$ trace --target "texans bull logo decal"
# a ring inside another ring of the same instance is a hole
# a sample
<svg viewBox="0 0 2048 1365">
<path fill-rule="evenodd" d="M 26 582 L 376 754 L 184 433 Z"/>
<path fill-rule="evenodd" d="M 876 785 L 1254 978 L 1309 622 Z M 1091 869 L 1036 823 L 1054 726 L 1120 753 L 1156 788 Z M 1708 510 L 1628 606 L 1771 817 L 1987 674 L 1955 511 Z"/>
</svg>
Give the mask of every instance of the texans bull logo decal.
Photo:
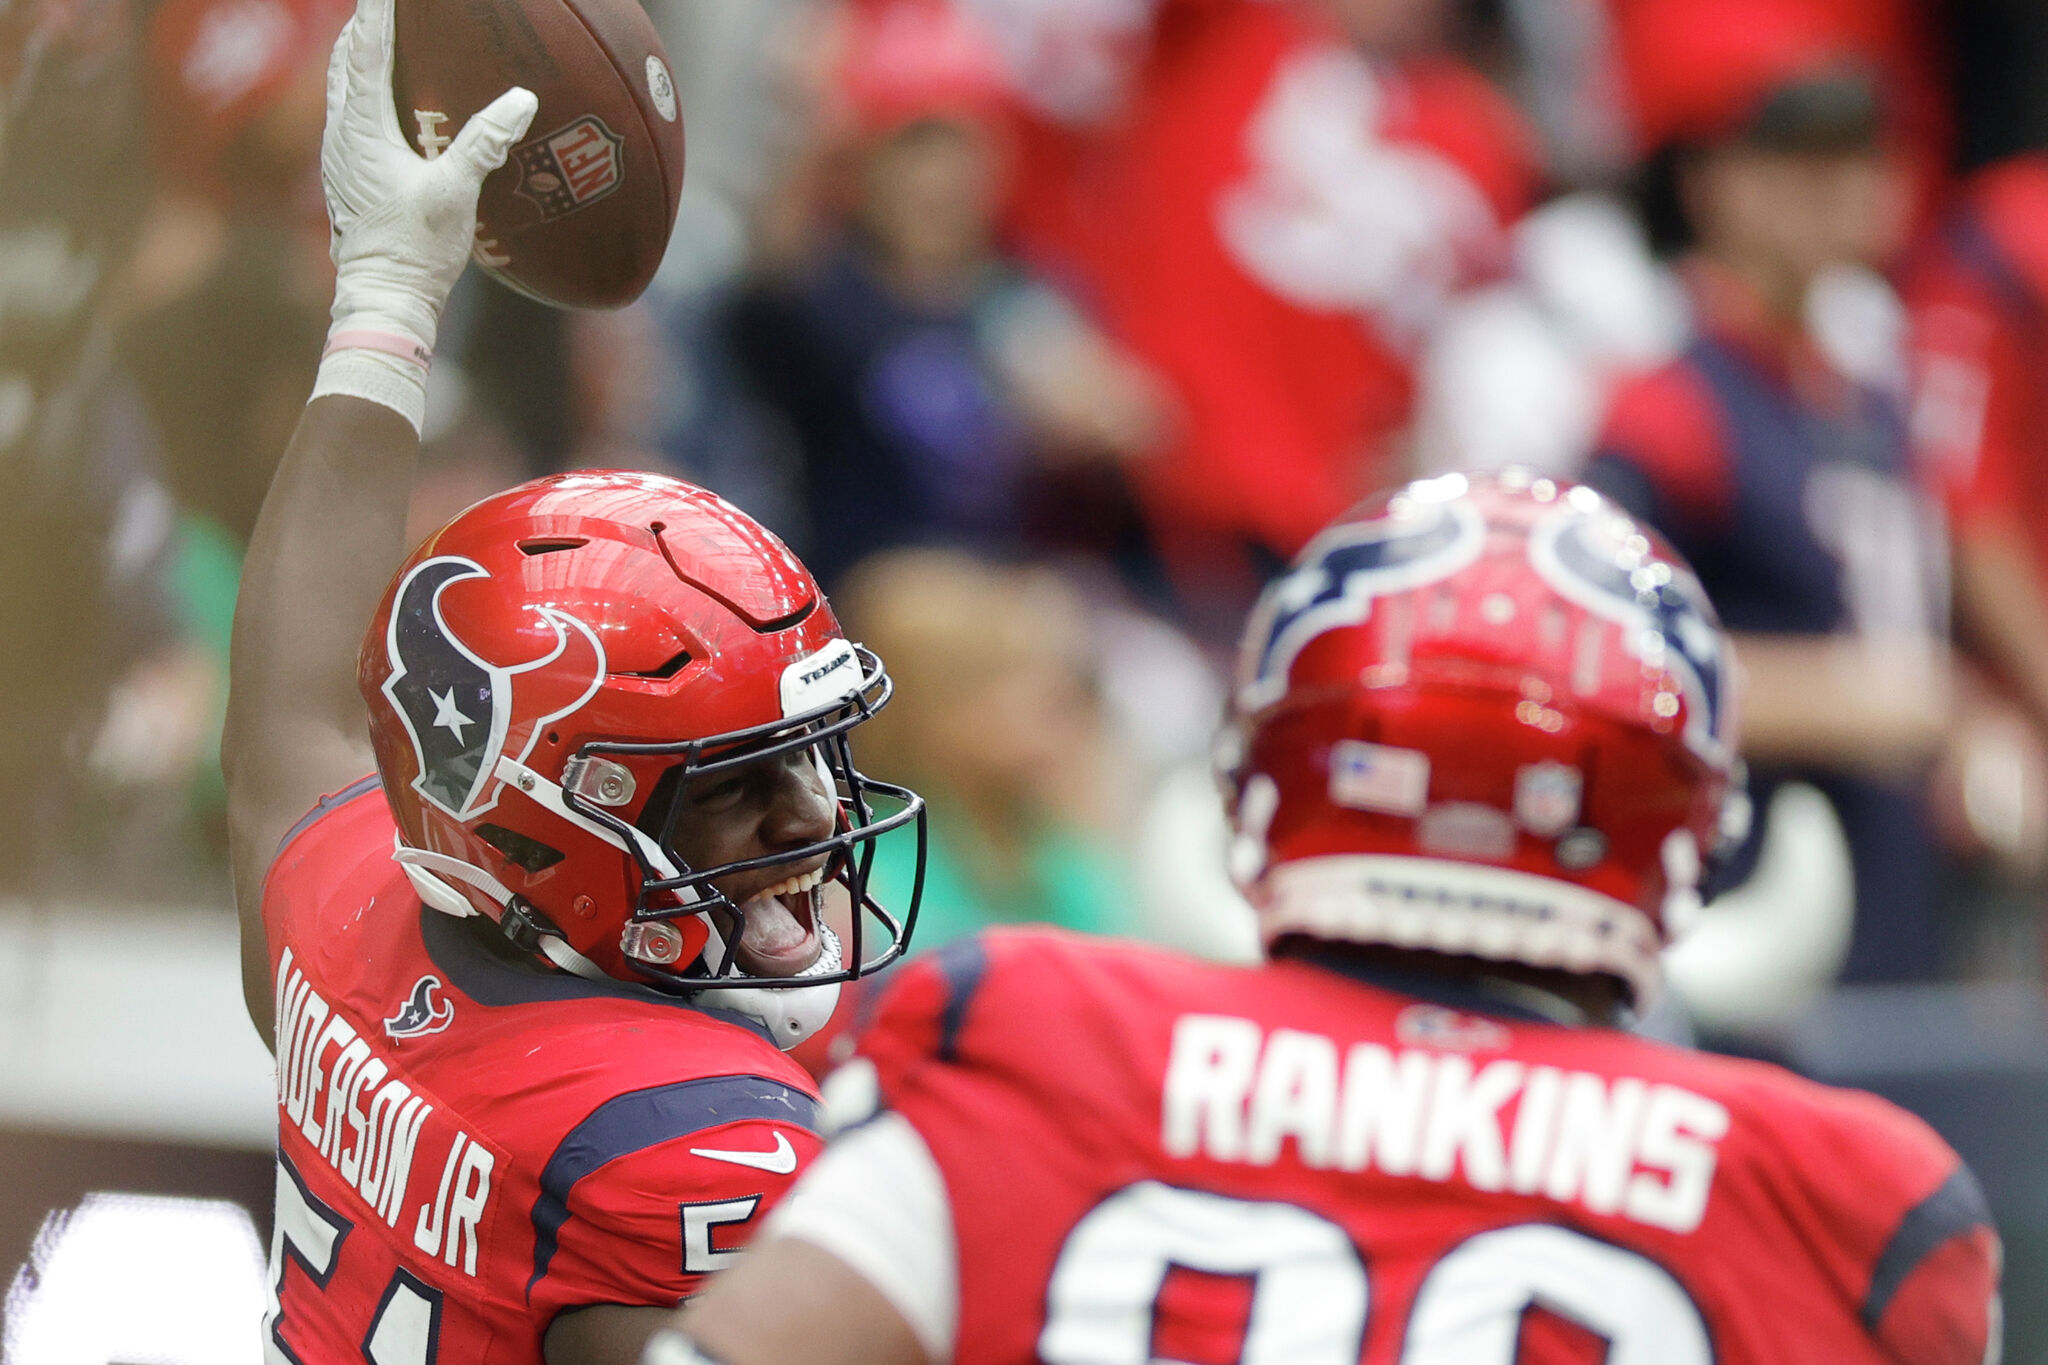
<svg viewBox="0 0 2048 1365">
<path fill-rule="evenodd" d="M 443 986 L 438 976 L 430 974 L 422 977 L 415 983 L 406 1001 L 395 1016 L 384 1021 L 384 1029 L 389 1037 L 397 1039 L 421 1036 L 446 1029 L 452 1021 L 455 1013 L 453 1005 L 440 997 Z"/>
<path fill-rule="evenodd" d="M 1727 670 L 1723 638 L 1701 584 L 1688 572 L 1675 566 L 1644 566 L 1621 543 L 1635 528 L 1618 515 L 1596 520 L 1562 510 L 1540 525 L 1530 540 L 1530 563 L 1558 592 L 1596 614 L 1627 627 L 1629 652 L 1652 666 L 1664 668 L 1677 680 L 1686 702 L 1685 739 L 1689 747 L 1713 759 L 1726 760 Z"/>
<path fill-rule="evenodd" d="M 449 629 L 441 610 L 441 595 L 451 583 L 491 575 L 480 565 L 464 557 L 444 556 L 425 560 L 409 572 L 398 589 L 386 635 L 392 672 L 381 688 L 397 710 L 413 742 L 419 771 L 412 785 L 427 801 L 464 821 L 495 806 L 500 788 L 496 769 L 504 756 L 523 763 L 544 727 L 580 709 L 597 691 L 605 674 L 605 652 L 592 628 L 568 613 L 547 605 L 532 608 L 555 631 L 554 649 L 531 662 L 507 666 L 481 658 Z"/>
<path fill-rule="evenodd" d="M 1322 534 L 1303 551 L 1294 568 L 1265 591 L 1249 627 L 1240 702 L 1249 709 L 1268 704 L 1285 692 L 1289 670 L 1302 649 L 1316 637 L 1332 629 L 1366 621 L 1375 598 L 1413 589 L 1446 577 L 1476 560 L 1484 546 L 1484 525 L 1469 505 L 1446 504 L 1425 508 L 1420 516 L 1391 517 L 1340 526 Z"/>
</svg>

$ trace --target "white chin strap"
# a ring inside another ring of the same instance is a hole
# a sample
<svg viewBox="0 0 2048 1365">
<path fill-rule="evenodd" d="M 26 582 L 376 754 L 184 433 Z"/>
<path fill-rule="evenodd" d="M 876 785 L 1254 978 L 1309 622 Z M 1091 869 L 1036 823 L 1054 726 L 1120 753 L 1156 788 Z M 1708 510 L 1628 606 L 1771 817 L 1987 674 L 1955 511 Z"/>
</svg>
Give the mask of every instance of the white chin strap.
<svg viewBox="0 0 2048 1365">
<path fill-rule="evenodd" d="M 837 1007 L 840 982 L 811 987 L 719 989 L 699 997 L 704 1006 L 728 1009 L 757 1021 L 783 1051 L 794 1047 L 824 1027 Z M 395 839 L 393 856 L 427 906 L 459 918 L 479 913 L 456 882 L 481 891 L 502 907 L 510 905 L 514 893 L 490 873 L 454 856 L 412 848 Z M 631 851 L 617 832 L 570 809 L 558 784 L 508 757 L 501 757 L 494 775 L 562 819 L 624 851 Z M 542 934 L 537 950 L 559 969 L 589 980 L 614 983 L 618 981 L 559 936 Z M 820 952 L 817 960 L 798 977 L 835 974 L 843 968 L 842 950 L 836 933 L 819 921 Z M 660 845 L 635 829 L 631 833 L 638 852 L 663 878 L 680 875 Z M 710 934 L 705 950 L 712 960 L 723 961 L 727 952 L 717 924 L 702 916 Z M 681 895 L 695 899 L 697 893 L 686 889 Z"/>
<path fill-rule="evenodd" d="M 513 893 L 491 874 L 452 856 L 415 849 L 395 842 L 392 859 L 400 864 L 422 901 L 435 909 L 461 918 L 479 913 L 464 894 L 449 883 L 452 878 L 480 890 L 503 906 L 509 905 Z M 583 978 L 598 981 L 613 980 L 594 963 L 558 936 L 545 934 L 540 937 L 536 949 L 558 968 Z"/>
</svg>

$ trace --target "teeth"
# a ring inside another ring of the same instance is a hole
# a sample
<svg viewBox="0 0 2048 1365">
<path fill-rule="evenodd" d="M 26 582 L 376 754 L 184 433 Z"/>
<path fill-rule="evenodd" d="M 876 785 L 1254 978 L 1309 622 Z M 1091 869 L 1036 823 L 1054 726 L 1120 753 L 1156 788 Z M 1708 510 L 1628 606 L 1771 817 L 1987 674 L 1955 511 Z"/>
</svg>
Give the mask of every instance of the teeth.
<svg viewBox="0 0 2048 1365">
<path fill-rule="evenodd" d="M 820 884 L 823 878 L 824 869 L 822 867 L 766 888 L 759 894 L 778 897 L 810 891 Z"/>
</svg>

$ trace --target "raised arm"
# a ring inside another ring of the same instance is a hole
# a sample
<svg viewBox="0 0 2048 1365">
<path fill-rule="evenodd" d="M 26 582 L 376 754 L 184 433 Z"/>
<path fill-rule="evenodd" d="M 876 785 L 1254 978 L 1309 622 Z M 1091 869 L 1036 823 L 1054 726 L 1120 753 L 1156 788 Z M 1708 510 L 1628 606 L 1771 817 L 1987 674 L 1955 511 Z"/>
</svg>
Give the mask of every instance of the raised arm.
<svg viewBox="0 0 2048 1365">
<path fill-rule="evenodd" d="M 390 94 L 394 0 L 361 0 L 330 60 L 321 158 L 337 276 L 332 321 L 313 396 L 273 479 L 245 563 L 232 643 L 230 699 L 222 749 L 227 785 L 230 853 L 241 925 L 244 993 L 253 1023 L 268 1042 L 273 1022 L 261 904 L 264 877 L 281 838 L 324 795 L 373 769 L 363 706 L 353 686 L 358 643 L 389 576 L 399 562 L 430 359 L 442 305 L 469 255 L 479 187 L 531 121 L 535 97 L 514 88 L 473 118 L 438 159 L 428 162 L 405 145 Z"/>
</svg>

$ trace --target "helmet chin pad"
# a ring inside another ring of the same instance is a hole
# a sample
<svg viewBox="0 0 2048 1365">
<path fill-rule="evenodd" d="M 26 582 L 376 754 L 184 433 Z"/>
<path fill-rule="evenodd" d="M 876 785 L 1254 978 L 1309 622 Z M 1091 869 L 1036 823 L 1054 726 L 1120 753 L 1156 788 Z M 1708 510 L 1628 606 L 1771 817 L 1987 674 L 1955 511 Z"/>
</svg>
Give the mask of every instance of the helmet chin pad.
<svg viewBox="0 0 2048 1365">
<path fill-rule="evenodd" d="M 817 927 L 820 940 L 819 958 L 800 975 L 779 981 L 773 986 L 730 985 L 705 994 L 700 1003 L 741 1013 L 759 1022 L 779 1047 L 787 1051 L 811 1037 L 829 1021 L 837 1005 L 845 969 L 841 942 L 830 926 L 821 922 Z M 818 977 L 831 978 L 820 984 L 800 984 Z M 730 981 L 753 981 L 758 979 L 735 976 Z M 688 986 L 686 979 L 674 978 L 677 985 Z"/>
</svg>

